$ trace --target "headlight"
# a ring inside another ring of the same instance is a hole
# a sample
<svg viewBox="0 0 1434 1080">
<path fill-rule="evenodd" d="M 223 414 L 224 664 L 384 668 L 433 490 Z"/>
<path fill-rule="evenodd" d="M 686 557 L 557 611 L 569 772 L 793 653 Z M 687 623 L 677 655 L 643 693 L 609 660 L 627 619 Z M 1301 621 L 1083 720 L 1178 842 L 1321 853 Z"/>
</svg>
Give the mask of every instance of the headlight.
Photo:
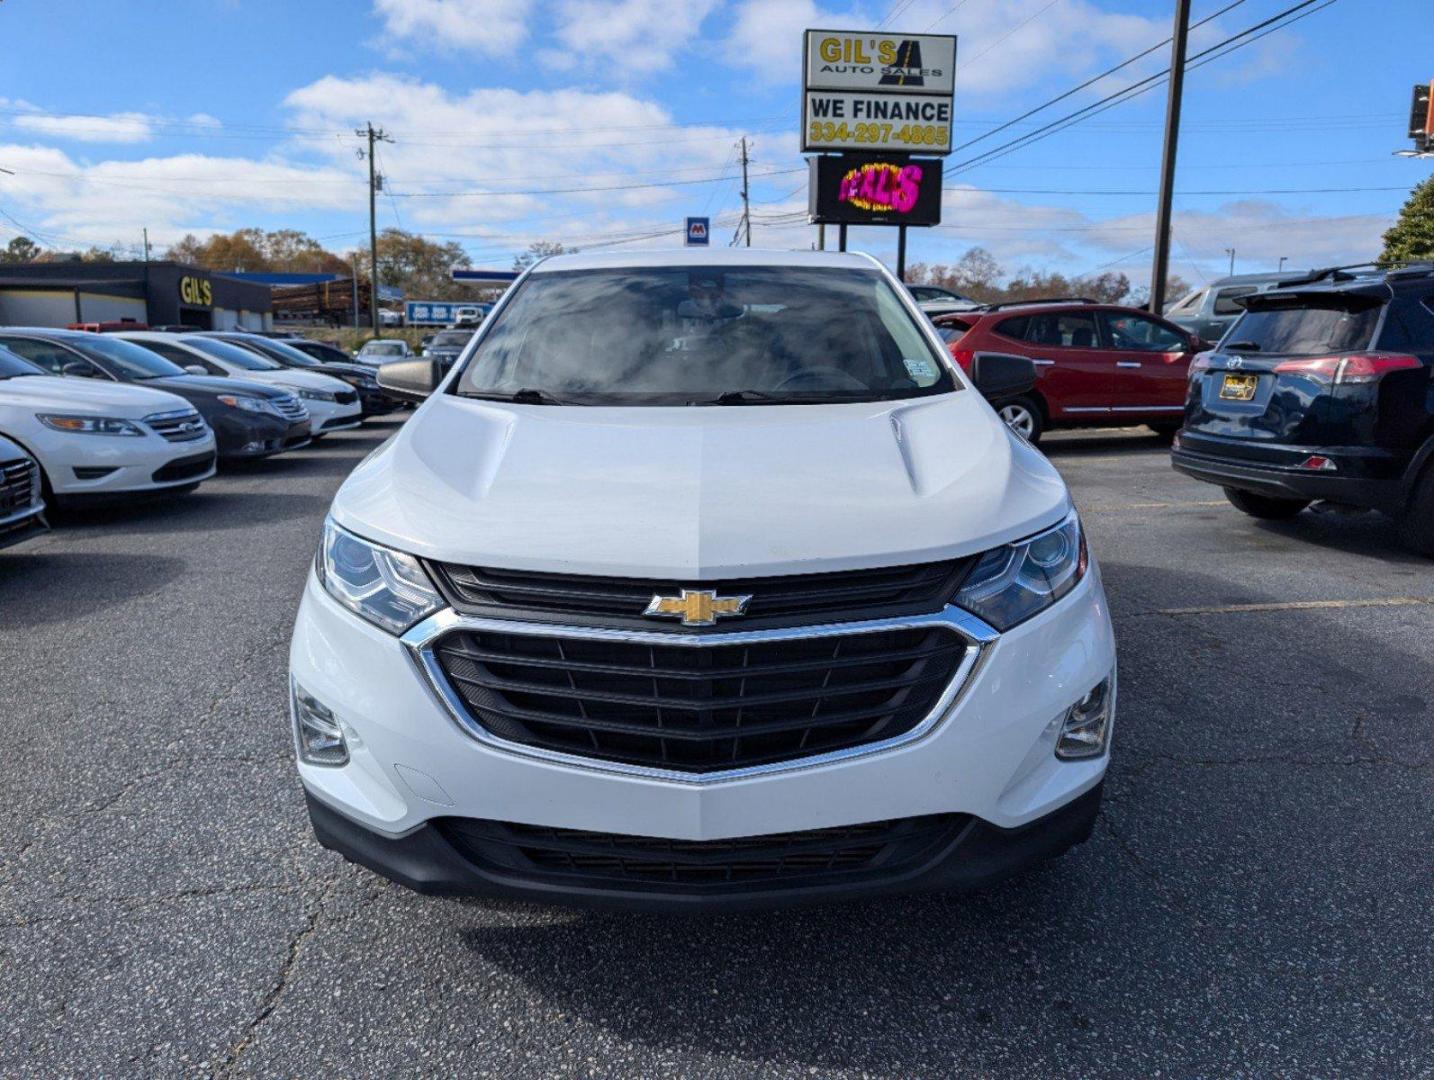
<svg viewBox="0 0 1434 1080">
<path fill-rule="evenodd" d="M 997 629 L 1004 631 L 1045 609 L 1069 592 L 1085 573 L 1088 563 L 1086 545 L 1077 514 L 1073 510 L 1060 524 L 1030 538 L 986 552 L 980 559 L 955 597 L 956 604 L 978 616 Z"/>
<path fill-rule="evenodd" d="M 312 400 L 330 402 L 336 402 L 337 399 L 334 393 L 318 390 L 302 388 L 296 388 L 297 392 L 301 398 Z"/>
<path fill-rule="evenodd" d="M 54 430 L 71 433 L 84 433 L 114 436 L 143 436 L 144 432 L 133 422 L 119 418 L 74 416 L 54 414 L 37 414 L 37 419 L 46 426 Z"/>
<path fill-rule="evenodd" d="M 355 613 L 393 634 L 399 635 L 423 618 L 443 606 L 443 601 L 414 557 L 361 539 L 337 526 L 331 519 L 326 519 L 322 543 L 316 565 L 317 572 L 328 593 Z"/>
<path fill-rule="evenodd" d="M 217 400 L 227 406 L 248 412 L 272 414 L 276 414 L 277 410 L 268 400 L 259 398 L 234 395 L 220 395 Z"/>
</svg>

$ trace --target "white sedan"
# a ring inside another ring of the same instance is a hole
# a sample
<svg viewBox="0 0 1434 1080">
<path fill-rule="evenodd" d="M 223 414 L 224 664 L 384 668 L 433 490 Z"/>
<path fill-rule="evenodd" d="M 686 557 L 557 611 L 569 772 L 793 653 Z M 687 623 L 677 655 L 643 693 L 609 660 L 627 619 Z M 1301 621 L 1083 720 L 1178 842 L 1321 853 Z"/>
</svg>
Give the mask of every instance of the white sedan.
<svg viewBox="0 0 1434 1080">
<path fill-rule="evenodd" d="M 313 437 L 356 426 L 362 421 L 362 406 L 356 391 L 342 380 L 316 372 L 286 367 L 256 353 L 218 338 L 202 335 L 135 331 L 116 335 L 124 340 L 143 346 L 194 373 L 218 376 L 234 376 L 287 389 L 299 396 L 310 413 Z"/>
<path fill-rule="evenodd" d="M 8 350 L 0 349 L 0 433 L 16 443 L 38 461 L 47 496 L 60 503 L 170 491 L 188 491 L 216 472 L 215 435 L 192 405 L 173 394 L 132 385 L 52 376 Z"/>
<path fill-rule="evenodd" d="M 0 548 L 8 547 L 45 530 L 44 507 L 38 463 L 21 447 L 10 440 L 0 436 Z"/>
</svg>

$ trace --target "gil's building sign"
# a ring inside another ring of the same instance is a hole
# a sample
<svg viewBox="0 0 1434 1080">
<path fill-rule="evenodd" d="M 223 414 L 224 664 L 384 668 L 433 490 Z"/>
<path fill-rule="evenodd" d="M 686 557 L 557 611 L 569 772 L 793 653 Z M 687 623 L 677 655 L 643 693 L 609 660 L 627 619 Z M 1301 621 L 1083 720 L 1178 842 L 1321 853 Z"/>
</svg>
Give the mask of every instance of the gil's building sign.
<svg viewBox="0 0 1434 1080">
<path fill-rule="evenodd" d="M 201 329 L 272 329 L 272 300 L 269 286 L 170 261 L 87 263 L 78 260 L 0 265 L 0 324 L 61 327 L 68 325 L 124 321 L 145 325 L 186 325 Z"/>
<path fill-rule="evenodd" d="M 805 34 L 803 84 L 802 152 L 863 149 L 916 154 L 943 154 L 951 152 L 956 37 L 947 35 L 909 35 L 808 29 Z"/>
</svg>

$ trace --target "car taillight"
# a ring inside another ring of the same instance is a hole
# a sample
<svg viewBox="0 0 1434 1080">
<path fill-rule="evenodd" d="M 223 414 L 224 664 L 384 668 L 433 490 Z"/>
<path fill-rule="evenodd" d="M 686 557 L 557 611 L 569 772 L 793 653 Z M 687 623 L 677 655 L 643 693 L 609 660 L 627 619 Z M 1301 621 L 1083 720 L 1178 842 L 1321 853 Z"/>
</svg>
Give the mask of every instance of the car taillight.
<svg viewBox="0 0 1434 1080">
<path fill-rule="evenodd" d="M 963 371 L 969 371 L 974 358 L 974 349 L 953 348 L 950 351 L 953 358 Z"/>
<path fill-rule="evenodd" d="M 1334 385 L 1374 383 L 1391 371 L 1411 369 L 1423 366 L 1417 357 L 1401 354 L 1371 353 L 1281 361 L 1273 370 L 1277 374 L 1295 374 Z"/>
</svg>

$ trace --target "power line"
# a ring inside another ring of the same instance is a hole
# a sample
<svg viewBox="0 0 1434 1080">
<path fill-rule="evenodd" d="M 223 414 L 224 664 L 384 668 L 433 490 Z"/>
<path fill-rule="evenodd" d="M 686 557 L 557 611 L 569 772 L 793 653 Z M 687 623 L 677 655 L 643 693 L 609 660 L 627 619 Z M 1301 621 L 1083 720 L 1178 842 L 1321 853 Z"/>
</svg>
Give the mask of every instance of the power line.
<svg viewBox="0 0 1434 1080">
<path fill-rule="evenodd" d="M 1114 106 L 1150 90 L 1164 82 L 1171 72 L 1167 68 L 1008 142 L 961 162 L 946 166 L 944 173 L 948 177 L 1040 140 L 1079 122 L 1087 116 Z M 1302 0 L 1290 7 L 1193 55 L 1186 67 L 1187 71 L 1202 65 L 1198 61 L 1211 62 L 1259 39 L 1251 36 L 1269 27 L 1268 33 L 1286 27 L 1304 15 L 1282 22 L 1288 16 L 1316 4 L 1319 0 Z M 1325 0 L 1315 12 L 1333 4 L 1337 0 Z"/>
</svg>

